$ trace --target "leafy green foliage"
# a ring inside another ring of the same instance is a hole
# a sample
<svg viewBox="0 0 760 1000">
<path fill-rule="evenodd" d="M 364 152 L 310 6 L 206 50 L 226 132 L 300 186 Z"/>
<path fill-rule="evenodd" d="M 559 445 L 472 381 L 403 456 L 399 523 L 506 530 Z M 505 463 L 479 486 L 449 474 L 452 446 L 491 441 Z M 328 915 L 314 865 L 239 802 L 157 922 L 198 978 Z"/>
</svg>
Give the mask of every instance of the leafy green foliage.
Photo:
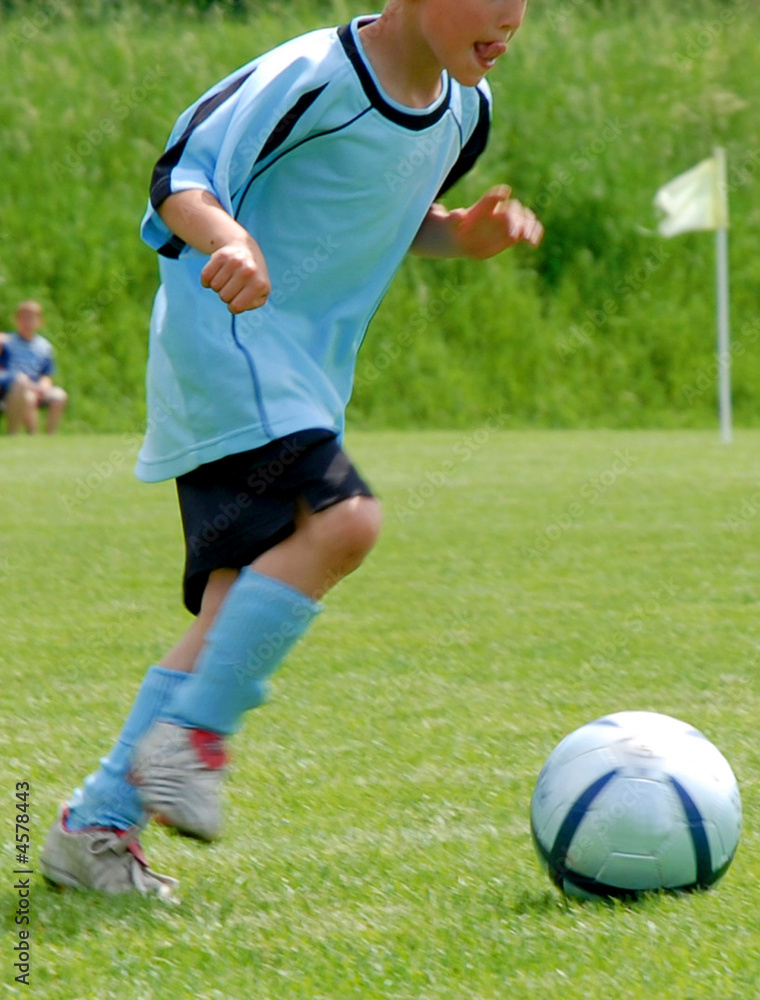
<svg viewBox="0 0 760 1000">
<path fill-rule="evenodd" d="M 713 238 L 706 232 L 666 241 L 643 231 L 656 223 L 651 201 L 657 188 L 725 144 L 728 153 L 732 226 L 730 240 L 737 421 L 756 424 L 760 366 L 754 235 L 760 224 L 760 131 L 754 70 L 760 10 L 742 0 L 669 5 L 599 0 L 535 0 L 510 54 L 492 76 L 496 115 L 489 150 L 472 173 L 447 198 L 448 204 L 470 203 L 492 184 L 505 181 L 546 223 L 546 239 L 538 252 L 520 248 L 485 264 L 407 261 L 373 323 L 359 360 L 359 378 L 350 416 L 359 426 L 465 426 L 503 408 L 512 426 L 707 426 L 715 417 Z M 49 0 L 0 16 L 0 76 L 4 98 L 0 113 L 0 327 L 9 325 L 16 300 L 36 295 L 47 307 L 49 335 L 58 347 L 61 377 L 72 395 L 66 429 L 135 430 L 143 421 L 143 379 L 149 310 L 156 283 L 155 259 L 136 235 L 152 168 L 178 112 L 231 69 L 300 31 L 345 20 L 360 10 L 346 0 L 256 4 L 250 11 L 219 3 L 199 14 L 192 5 Z"/>
</svg>

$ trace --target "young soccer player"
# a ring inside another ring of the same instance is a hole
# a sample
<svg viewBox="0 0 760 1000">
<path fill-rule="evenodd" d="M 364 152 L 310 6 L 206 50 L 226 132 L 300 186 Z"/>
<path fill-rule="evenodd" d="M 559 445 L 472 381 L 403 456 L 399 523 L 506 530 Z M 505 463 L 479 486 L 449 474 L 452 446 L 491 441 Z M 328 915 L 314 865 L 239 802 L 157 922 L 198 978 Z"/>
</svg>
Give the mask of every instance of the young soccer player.
<svg viewBox="0 0 760 1000">
<path fill-rule="evenodd" d="M 489 191 L 473 207 L 448 212 L 436 199 L 473 166 L 485 146 L 490 121 L 490 94 L 484 79 L 522 22 L 526 0 L 392 0 L 379 17 L 358 17 L 349 24 L 304 35 L 259 58 L 216 85 L 181 116 L 155 169 L 142 236 L 160 255 L 161 284 L 153 310 L 148 371 L 149 423 L 136 474 L 147 482 L 176 477 L 186 543 L 185 604 L 198 617 L 173 649 L 149 670 L 113 749 L 75 795 L 47 836 L 41 866 L 50 881 L 76 887 L 170 895 L 175 881 L 150 870 L 134 838 L 151 815 L 185 833 L 210 841 L 221 829 L 220 787 L 226 763 L 225 743 L 248 710 L 262 703 L 268 678 L 319 612 L 321 595 L 360 564 L 379 536 L 381 510 L 371 491 L 342 449 L 344 413 L 350 395 L 355 359 L 370 320 L 406 253 L 487 258 L 521 241 L 537 246 L 543 232 L 537 220 L 502 187 Z"/>
</svg>

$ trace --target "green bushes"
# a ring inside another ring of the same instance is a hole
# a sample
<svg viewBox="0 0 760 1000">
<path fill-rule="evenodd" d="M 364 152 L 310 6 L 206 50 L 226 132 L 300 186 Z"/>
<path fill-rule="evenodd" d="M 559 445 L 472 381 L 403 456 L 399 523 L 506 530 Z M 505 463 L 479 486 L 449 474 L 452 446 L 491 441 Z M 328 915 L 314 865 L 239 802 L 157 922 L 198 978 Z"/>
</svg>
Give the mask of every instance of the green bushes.
<svg viewBox="0 0 760 1000">
<path fill-rule="evenodd" d="M 543 219 L 548 233 L 539 252 L 519 249 L 487 263 L 407 261 L 377 316 L 359 359 L 352 420 L 366 426 L 472 425 L 498 411 L 507 425 L 703 426 L 715 421 L 713 235 L 692 234 L 665 241 L 641 230 L 654 228 L 652 197 L 660 185 L 725 144 L 729 159 L 735 405 L 738 422 L 757 423 L 755 401 L 760 389 L 760 324 L 753 234 L 760 222 L 760 139 L 754 70 L 760 13 L 744 1 L 690 4 L 687 12 L 675 13 L 655 4 L 535 0 L 509 57 L 492 77 L 496 117 L 489 149 L 474 171 L 446 198 L 449 204 L 470 202 L 491 184 L 506 181 Z M 143 421 L 142 387 L 149 311 L 156 282 L 155 259 L 136 235 L 152 166 L 179 111 L 229 70 L 297 32 L 346 19 L 361 9 L 352 3 L 258 3 L 252 13 L 226 3 L 190 16 L 195 4 L 144 4 L 51 0 L 8 13 L 0 14 L 0 79 L 5 97 L 0 110 L 0 328 L 8 327 L 16 299 L 36 295 L 48 309 L 48 334 L 57 346 L 62 378 L 73 396 L 68 427 L 131 430 Z"/>
</svg>

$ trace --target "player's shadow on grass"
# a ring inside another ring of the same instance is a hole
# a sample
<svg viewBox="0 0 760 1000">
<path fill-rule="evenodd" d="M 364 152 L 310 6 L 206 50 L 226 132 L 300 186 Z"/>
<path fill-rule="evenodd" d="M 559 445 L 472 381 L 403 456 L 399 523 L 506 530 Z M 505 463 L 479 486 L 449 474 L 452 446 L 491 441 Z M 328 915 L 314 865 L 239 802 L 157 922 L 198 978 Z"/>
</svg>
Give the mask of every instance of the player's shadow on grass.
<svg viewBox="0 0 760 1000">
<path fill-rule="evenodd" d="M 524 890 L 514 899 L 503 907 L 514 915 L 522 916 L 526 915 L 543 916 L 555 913 L 564 913 L 575 910 L 579 907 L 584 908 L 618 908 L 622 907 L 635 908 L 646 896 L 634 897 L 623 899 L 601 897 L 585 899 L 568 897 L 556 890 L 549 889 L 542 891 L 534 891 Z"/>
<path fill-rule="evenodd" d="M 496 887 L 489 887 L 483 901 L 488 906 L 497 912 L 500 917 L 508 918 L 527 915 L 542 917 L 560 912 L 564 912 L 567 908 L 567 900 L 559 893 L 548 888 L 541 891 L 526 889 L 519 890 L 514 894 Z"/>
<path fill-rule="evenodd" d="M 548 889 L 543 891 L 522 890 L 517 896 L 507 904 L 506 908 L 513 914 L 520 916 L 528 915 L 541 916 L 565 910 L 568 902 L 557 892 Z"/>
</svg>

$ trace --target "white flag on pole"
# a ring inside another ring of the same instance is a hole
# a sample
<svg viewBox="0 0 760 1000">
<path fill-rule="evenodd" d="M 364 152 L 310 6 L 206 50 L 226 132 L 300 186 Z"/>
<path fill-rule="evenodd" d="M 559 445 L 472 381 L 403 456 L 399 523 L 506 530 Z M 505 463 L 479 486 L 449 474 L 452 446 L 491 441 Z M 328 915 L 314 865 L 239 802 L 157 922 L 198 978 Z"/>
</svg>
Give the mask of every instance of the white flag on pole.
<svg viewBox="0 0 760 1000">
<path fill-rule="evenodd" d="M 728 192 L 726 155 L 724 147 L 715 147 L 713 156 L 672 180 L 657 191 L 653 204 L 665 214 L 657 226 L 661 236 L 671 237 L 681 233 L 708 230 L 715 230 L 717 289 L 717 354 L 719 411 L 722 441 L 729 444 L 732 440 L 731 357 L 729 322 L 728 239 Z"/>
<path fill-rule="evenodd" d="M 703 161 L 690 170 L 678 176 L 659 189 L 655 196 L 654 205 L 665 214 L 658 226 L 659 233 L 668 238 L 685 232 L 726 229 L 728 225 L 728 211 L 725 170 L 717 155 Z"/>
</svg>

